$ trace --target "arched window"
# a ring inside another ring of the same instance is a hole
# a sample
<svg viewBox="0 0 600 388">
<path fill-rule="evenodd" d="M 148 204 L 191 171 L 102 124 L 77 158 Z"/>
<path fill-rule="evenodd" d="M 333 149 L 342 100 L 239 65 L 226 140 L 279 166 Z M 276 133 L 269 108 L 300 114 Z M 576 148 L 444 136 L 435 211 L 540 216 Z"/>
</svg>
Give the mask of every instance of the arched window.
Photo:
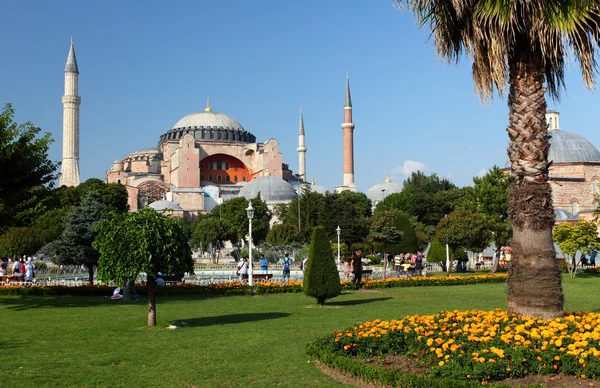
<svg viewBox="0 0 600 388">
<path fill-rule="evenodd" d="M 229 182 L 230 182 L 230 177 L 228 174 L 226 177 L 226 181 Z"/>
<path fill-rule="evenodd" d="M 552 118 L 549 118 L 549 129 L 553 129 L 552 122 Z"/>
<path fill-rule="evenodd" d="M 212 174 L 209 174 L 208 177 L 208 181 L 213 181 L 213 177 Z"/>
<path fill-rule="evenodd" d="M 599 183 L 597 179 L 594 179 L 593 182 L 593 194 L 595 195 L 599 194 Z"/>
<path fill-rule="evenodd" d="M 200 180 L 201 182 L 204 181 L 204 176 L 202 173 L 200 176 Z"/>
<path fill-rule="evenodd" d="M 222 177 L 219 173 L 219 175 L 217 175 L 217 181 L 220 182 L 222 181 Z"/>
<path fill-rule="evenodd" d="M 573 203 L 572 201 L 572 207 L 571 212 L 573 215 L 577 215 L 575 214 L 579 213 L 578 203 L 575 200 Z"/>
<path fill-rule="evenodd" d="M 234 176 L 234 182 L 238 182 L 238 176 Z"/>
<path fill-rule="evenodd" d="M 246 183 L 246 178 L 244 175 L 242 179 L 244 183 L 245 181 Z"/>
</svg>

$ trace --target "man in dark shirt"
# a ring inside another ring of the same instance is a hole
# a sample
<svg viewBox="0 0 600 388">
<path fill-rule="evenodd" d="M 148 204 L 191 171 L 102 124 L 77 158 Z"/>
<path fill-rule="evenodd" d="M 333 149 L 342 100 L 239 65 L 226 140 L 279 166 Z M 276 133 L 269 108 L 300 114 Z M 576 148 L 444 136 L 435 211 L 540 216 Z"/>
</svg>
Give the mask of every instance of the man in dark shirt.
<svg viewBox="0 0 600 388">
<path fill-rule="evenodd" d="M 362 251 L 358 250 L 353 256 L 352 269 L 353 267 L 354 275 L 354 280 L 353 280 L 356 286 L 356 290 L 361 288 L 362 274 Z"/>
</svg>

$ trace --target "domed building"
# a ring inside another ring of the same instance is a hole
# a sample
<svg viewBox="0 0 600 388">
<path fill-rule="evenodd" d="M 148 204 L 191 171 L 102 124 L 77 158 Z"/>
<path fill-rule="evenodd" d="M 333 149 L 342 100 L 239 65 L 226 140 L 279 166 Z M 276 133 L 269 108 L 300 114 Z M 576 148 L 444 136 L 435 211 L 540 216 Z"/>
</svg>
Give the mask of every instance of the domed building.
<svg viewBox="0 0 600 388">
<path fill-rule="evenodd" d="M 549 160 L 552 164 L 549 169 L 549 182 L 552 188 L 553 196 L 553 203 L 557 217 L 557 222 L 569 222 L 579 218 L 592 219 L 594 210 L 597 206 L 595 196 L 599 194 L 600 170 L 600 152 L 591 142 L 576 134 L 560 130 L 560 117 L 559 112 L 550 109 L 546 114 L 550 138 Z M 506 161 L 505 170 L 510 172 L 510 161 Z"/>
<path fill-rule="evenodd" d="M 158 201 L 166 200 L 179 206 L 185 213 L 192 214 L 208 211 L 225 200 L 236 197 L 243 187 L 251 193 L 252 187 L 245 187 L 244 183 L 252 181 L 256 178 L 261 178 L 264 172 L 269 171 L 270 179 L 275 179 L 288 186 L 288 191 L 295 195 L 294 191 L 286 181 L 292 179 L 292 173 L 282 161 L 277 139 L 270 139 L 263 143 L 257 142 L 255 136 L 244 128 L 237 120 L 225 114 L 213 111 L 208 100 L 204 111 L 186 115 L 176 122 L 174 126 L 161 136 L 157 147 L 142 149 L 125 156 L 122 160 L 116 160 L 106 174 L 106 183 L 120 183 L 125 184 L 129 194 L 129 205 L 131 210 L 139 209 Z"/>
<path fill-rule="evenodd" d="M 399 183 L 392 181 L 388 173 L 384 182 L 377 184 L 373 186 L 367 191 L 366 195 L 371 201 L 374 208 L 378 203 L 382 201 L 388 196 L 395 193 L 399 193 L 403 190 L 403 185 Z"/>
<path fill-rule="evenodd" d="M 297 197 L 296 192 L 288 182 L 278 177 L 272 176 L 269 170 L 267 170 L 264 176 L 256 178 L 244 185 L 239 192 L 239 196 L 248 199 L 256 198 L 259 194 L 262 200 L 266 202 L 269 207 L 278 203 L 287 203 Z"/>
</svg>

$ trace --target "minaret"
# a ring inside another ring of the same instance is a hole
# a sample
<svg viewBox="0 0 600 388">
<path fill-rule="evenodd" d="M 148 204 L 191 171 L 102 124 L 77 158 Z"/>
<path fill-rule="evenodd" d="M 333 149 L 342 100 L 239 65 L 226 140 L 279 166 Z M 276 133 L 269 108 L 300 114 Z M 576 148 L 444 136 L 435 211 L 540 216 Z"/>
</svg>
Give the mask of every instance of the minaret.
<svg viewBox="0 0 600 388">
<path fill-rule="evenodd" d="M 63 152 L 60 185 L 73 186 L 77 186 L 80 184 L 79 161 L 79 108 L 81 100 L 78 94 L 78 77 L 79 73 L 73 43 L 73 39 L 71 36 L 71 43 L 65 69 L 65 79 L 64 83 L 65 89 L 64 96 L 62 97 L 63 109 Z"/>
<path fill-rule="evenodd" d="M 298 176 L 302 181 L 306 181 L 306 163 L 305 154 L 307 150 L 305 143 L 305 135 L 304 128 L 303 115 L 302 108 L 300 108 L 300 112 L 299 135 L 299 141 L 297 150 L 299 159 Z"/>
<path fill-rule="evenodd" d="M 341 126 L 343 131 L 343 145 L 344 165 L 343 186 L 345 186 L 347 190 L 355 191 L 356 189 L 354 178 L 353 140 L 353 131 L 355 126 L 352 121 L 352 105 L 350 93 L 349 78 L 348 73 L 346 73 L 346 89 L 344 111 L 344 122 Z"/>
</svg>

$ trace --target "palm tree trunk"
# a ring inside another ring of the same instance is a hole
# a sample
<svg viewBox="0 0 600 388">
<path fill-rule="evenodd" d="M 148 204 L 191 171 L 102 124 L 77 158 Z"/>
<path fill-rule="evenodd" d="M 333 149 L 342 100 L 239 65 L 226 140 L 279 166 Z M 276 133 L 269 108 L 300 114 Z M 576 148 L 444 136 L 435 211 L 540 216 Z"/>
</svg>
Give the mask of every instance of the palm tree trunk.
<svg viewBox="0 0 600 388">
<path fill-rule="evenodd" d="M 507 288 L 507 300 L 508 312 L 547 319 L 563 316 L 563 307 L 564 299 L 561 282 L 561 273 L 555 258 L 552 235 L 554 216 L 551 187 L 548 182 L 548 153 L 549 145 L 547 127 L 545 119 L 546 102 L 544 95 L 544 68 L 536 49 L 530 46 L 527 38 L 517 35 L 515 52 L 509 57 L 509 77 L 510 89 L 508 101 L 509 109 L 509 123 L 507 130 L 509 137 L 508 153 L 511 163 L 510 202 L 509 210 L 513 231 L 511 266 L 508 273 Z"/>
</svg>

